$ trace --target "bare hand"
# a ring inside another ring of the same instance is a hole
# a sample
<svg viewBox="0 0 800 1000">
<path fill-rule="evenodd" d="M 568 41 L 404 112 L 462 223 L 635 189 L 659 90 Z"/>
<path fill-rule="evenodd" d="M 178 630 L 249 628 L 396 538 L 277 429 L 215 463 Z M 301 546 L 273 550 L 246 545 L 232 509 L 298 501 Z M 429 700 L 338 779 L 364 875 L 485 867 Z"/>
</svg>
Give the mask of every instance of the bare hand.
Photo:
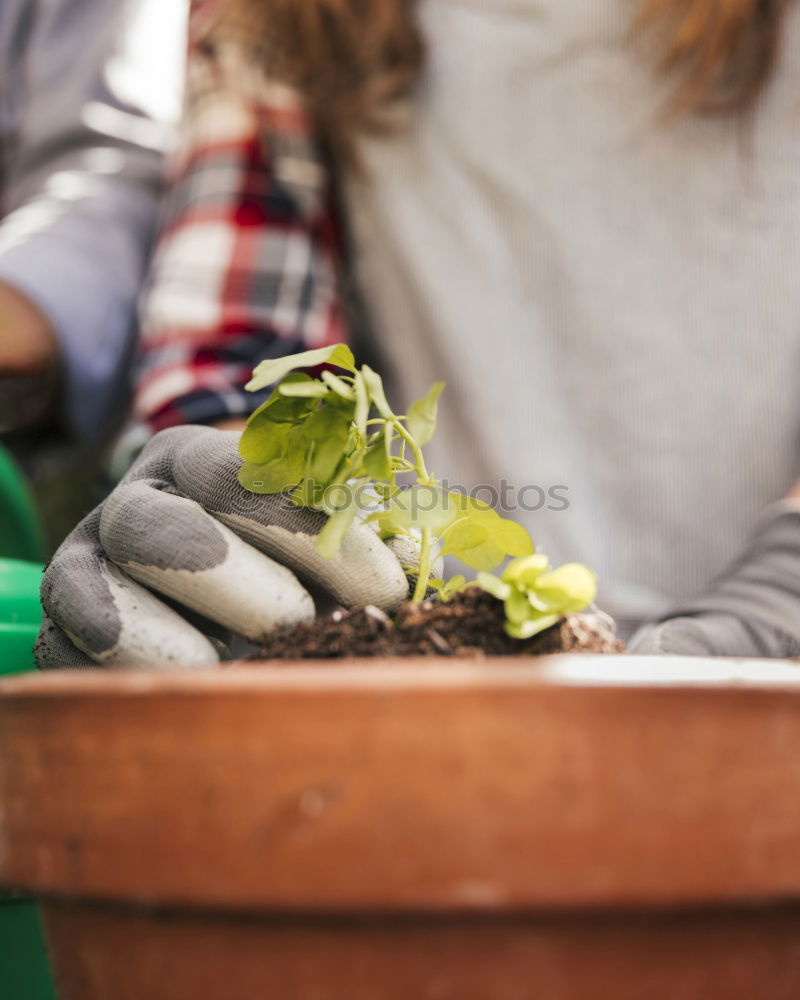
<svg viewBox="0 0 800 1000">
<path fill-rule="evenodd" d="M 48 319 L 32 302 L 10 285 L 0 282 L 0 432 L 16 430 L 35 422 L 43 416 L 53 403 L 57 386 L 58 352 L 56 337 Z"/>
</svg>

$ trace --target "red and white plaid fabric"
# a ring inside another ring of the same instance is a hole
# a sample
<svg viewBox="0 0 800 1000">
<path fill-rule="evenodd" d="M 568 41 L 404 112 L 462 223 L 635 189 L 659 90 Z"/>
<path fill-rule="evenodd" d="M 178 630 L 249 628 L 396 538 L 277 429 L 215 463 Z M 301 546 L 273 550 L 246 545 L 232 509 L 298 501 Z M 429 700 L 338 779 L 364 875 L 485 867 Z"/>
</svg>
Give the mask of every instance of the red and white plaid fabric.
<svg viewBox="0 0 800 1000">
<path fill-rule="evenodd" d="M 296 92 L 271 80 L 259 68 L 246 29 L 223 23 L 213 2 L 193 4 L 186 103 L 180 146 L 172 164 L 168 200 L 142 309 L 141 364 L 135 400 L 135 416 L 153 431 L 181 423 L 213 422 L 250 413 L 261 398 L 242 389 L 259 360 L 346 339 L 337 288 L 341 248 L 330 175 L 316 145 Z"/>
</svg>

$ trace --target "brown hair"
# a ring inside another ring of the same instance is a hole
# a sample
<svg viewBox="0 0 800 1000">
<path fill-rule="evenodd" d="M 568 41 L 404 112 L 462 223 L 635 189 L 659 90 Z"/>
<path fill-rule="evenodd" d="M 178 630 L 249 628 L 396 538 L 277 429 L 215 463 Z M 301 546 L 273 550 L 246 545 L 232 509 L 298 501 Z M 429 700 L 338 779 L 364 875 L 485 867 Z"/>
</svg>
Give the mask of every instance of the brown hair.
<svg viewBox="0 0 800 1000">
<path fill-rule="evenodd" d="M 262 49 L 268 75 L 280 77 L 299 89 L 320 132 L 334 152 L 349 159 L 357 133 L 385 128 L 391 104 L 411 90 L 423 63 L 424 48 L 415 17 L 416 0 L 229 0 L 229 6 L 265 40 Z M 661 70 L 676 77 L 673 110 L 680 113 L 741 111 L 754 104 L 772 70 L 778 49 L 782 16 L 788 0 L 644 0 L 633 24 L 633 35 L 654 41 Z"/>
<path fill-rule="evenodd" d="M 652 35 L 660 46 L 660 69 L 674 75 L 677 81 L 672 106 L 678 113 L 743 111 L 754 105 L 771 73 L 778 51 L 783 14 L 788 0 L 646 0 L 634 24 L 639 33 Z"/>
</svg>

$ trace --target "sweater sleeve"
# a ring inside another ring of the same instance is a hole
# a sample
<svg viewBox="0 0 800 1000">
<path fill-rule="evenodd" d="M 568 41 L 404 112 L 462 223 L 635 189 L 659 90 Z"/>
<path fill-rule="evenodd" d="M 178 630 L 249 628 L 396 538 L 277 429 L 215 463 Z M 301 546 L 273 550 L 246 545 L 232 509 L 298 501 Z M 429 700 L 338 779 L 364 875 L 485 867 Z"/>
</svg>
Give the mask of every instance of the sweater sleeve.
<svg viewBox="0 0 800 1000">
<path fill-rule="evenodd" d="M 6 172 L 2 191 L 5 213 L 0 229 L 0 280 L 18 288 L 44 312 L 55 330 L 62 358 L 67 421 L 73 434 L 88 442 L 100 438 L 121 409 L 128 372 L 136 302 L 154 226 L 160 192 L 163 156 L 179 113 L 185 25 L 180 3 L 164 5 L 162 0 L 122 0 L 117 4 L 98 0 L 43 0 L 22 9 L 11 93 L 13 129 L 6 144 Z"/>
<path fill-rule="evenodd" d="M 131 343 L 135 306 L 157 209 L 164 150 L 179 110 L 183 20 L 179 3 L 165 16 L 161 0 L 126 0 L 116 4 L 95 0 L 42 0 L 21 14 L 11 94 L 13 129 L 7 143 L 3 198 L 6 213 L 0 226 L 0 280 L 18 288 L 44 312 L 55 330 L 61 353 L 65 385 L 66 417 L 72 432 L 85 441 L 99 438 L 119 405 Z"/>
</svg>

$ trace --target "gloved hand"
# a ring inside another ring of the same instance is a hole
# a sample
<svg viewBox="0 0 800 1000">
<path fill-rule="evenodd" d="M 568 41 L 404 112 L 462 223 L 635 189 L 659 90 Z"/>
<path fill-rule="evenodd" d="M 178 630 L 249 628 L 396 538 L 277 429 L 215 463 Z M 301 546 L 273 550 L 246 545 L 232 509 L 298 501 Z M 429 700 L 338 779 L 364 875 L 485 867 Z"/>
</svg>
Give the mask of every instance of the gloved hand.
<svg viewBox="0 0 800 1000">
<path fill-rule="evenodd" d="M 659 623 L 640 631 L 629 646 L 630 653 L 787 658 L 800 656 L 800 499 L 786 499 L 774 505 L 765 512 L 746 550 L 725 575 L 719 578 L 705 595 L 684 603 Z"/>
<path fill-rule="evenodd" d="M 408 581 L 398 559 L 368 525 L 354 525 L 335 559 L 322 558 L 314 548 L 315 537 L 325 522 L 325 514 L 291 506 L 283 496 L 257 496 L 241 488 L 236 477 L 242 460 L 237 452 L 238 432 L 187 426 L 161 432 L 150 441 L 117 489 L 76 527 L 56 553 L 45 572 L 41 591 L 45 617 L 35 650 L 40 668 L 104 665 L 205 666 L 218 661 L 215 645 L 180 613 L 154 595 L 153 590 L 256 643 L 275 628 L 313 619 L 315 604 L 296 576 L 315 584 L 346 606 L 373 604 L 389 612 L 408 597 Z"/>
</svg>

